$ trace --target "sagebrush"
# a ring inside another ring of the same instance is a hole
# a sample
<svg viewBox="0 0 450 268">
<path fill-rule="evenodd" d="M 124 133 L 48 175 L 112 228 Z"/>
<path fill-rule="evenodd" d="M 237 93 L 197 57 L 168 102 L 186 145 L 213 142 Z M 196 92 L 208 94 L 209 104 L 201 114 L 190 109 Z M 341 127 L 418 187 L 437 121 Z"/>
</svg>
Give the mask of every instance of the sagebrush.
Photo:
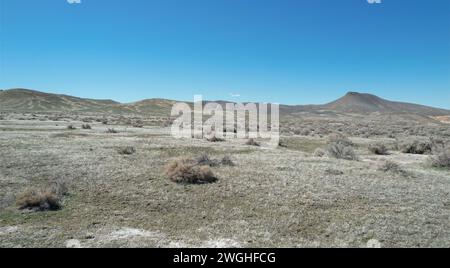
<svg viewBox="0 0 450 268">
<path fill-rule="evenodd" d="M 440 152 L 436 155 L 431 157 L 431 165 L 434 167 L 442 168 L 446 168 L 449 169 L 450 167 L 450 148 L 448 148 Z"/>
<path fill-rule="evenodd" d="M 369 151 L 373 153 L 373 154 L 380 155 L 387 155 L 389 154 L 388 149 L 384 144 L 373 144 L 369 145 Z"/>
<path fill-rule="evenodd" d="M 398 163 L 388 160 L 386 161 L 385 161 L 380 165 L 378 169 L 381 171 L 385 172 L 389 172 L 393 173 L 402 174 L 406 172 L 400 167 L 400 166 Z"/>
<path fill-rule="evenodd" d="M 183 158 L 179 158 L 172 161 L 167 164 L 164 171 L 165 175 L 172 181 L 177 183 L 188 184 L 199 184 L 212 183 L 217 181 L 217 179 L 213 173 L 210 167 L 206 165 L 200 165 L 196 163 L 190 159 Z"/>
<path fill-rule="evenodd" d="M 400 142 L 399 146 L 401 151 L 401 152 L 409 154 L 430 154 L 432 151 L 433 145 L 431 141 L 421 140 L 411 140 L 407 141 Z"/>
<path fill-rule="evenodd" d="M 337 142 L 333 142 L 328 145 L 327 150 L 329 156 L 337 159 L 352 160 L 358 160 L 358 158 L 352 147 L 343 143 Z"/>
</svg>

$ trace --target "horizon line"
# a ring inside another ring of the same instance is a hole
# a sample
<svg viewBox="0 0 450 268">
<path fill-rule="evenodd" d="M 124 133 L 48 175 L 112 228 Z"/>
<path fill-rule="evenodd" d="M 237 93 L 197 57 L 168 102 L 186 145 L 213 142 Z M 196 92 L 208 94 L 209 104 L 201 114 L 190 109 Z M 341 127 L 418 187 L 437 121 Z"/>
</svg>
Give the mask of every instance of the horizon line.
<svg viewBox="0 0 450 268">
<path fill-rule="evenodd" d="M 325 103 L 321 103 L 297 104 L 286 104 L 274 102 L 265 102 L 243 101 L 236 101 L 224 99 L 220 99 L 212 100 L 205 99 L 202 101 L 211 102 L 219 102 L 242 103 L 257 103 L 278 104 L 284 106 L 289 106 L 293 107 L 300 106 L 318 106 L 325 105 L 331 103 L 352 93 L 364 95 L 364 94 L 374 96 L 382 99 L 388 101 L 401 103 L 418 105 L 423 106 L 450 111 L 450 107 L 446 107 L 434 106 L 418 103 L 399 100 L 394 100 L 383 97 L 376 94 L 371 93 L 367 92 L 362 92 L 350 90 L 340 97 L 331 100 Z M 119 104 L 132 104 L 147 100 L 163 100 L 181 102 L 189 103 L 193 103 L 194 101 L 181 100 L 181 99 L 161 97 L 152 97 L 144 98 L 129 102 L 118 101 L 114 99 L 110 98 L 95 98 L 84 96 L 74 95 L 70 93 L 58 93 L 50 92 L 53 90 L 38 90 L 25 87 L 14 87 L 12 88 L 0 88 L 0 91 L 20 90 L 24 90 L 48 94 L 60 95 L 65 96 L 78 98 L 85 99 L 105 101 L 111 101 L 115 102 Z M 193 100 L 195 95 L 204 95 L 202 94 L 195 94 L 192 98 Z"/>
</svg>

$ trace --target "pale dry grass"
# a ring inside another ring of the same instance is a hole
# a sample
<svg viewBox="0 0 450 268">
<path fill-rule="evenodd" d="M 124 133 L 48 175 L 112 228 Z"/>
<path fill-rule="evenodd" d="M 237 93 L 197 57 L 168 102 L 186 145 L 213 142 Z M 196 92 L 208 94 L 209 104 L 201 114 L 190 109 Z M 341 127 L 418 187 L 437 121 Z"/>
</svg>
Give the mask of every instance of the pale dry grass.
<svg viewBox="0 0 450 268">
<path fill-rule="evenodd" d="M 69 239 L 77 239 L 83 247 L 164 247 L 177 246 L 200 247 L 210 240 L 235 242 L 220 245 L 238 245 L 242 247 L 364 247 L 375 238 L 384 247 L 449 247 L 447 218 L 448 213 L 449 171 L 443 168 L 431 168 L 425 155 L 403 154 L 390 145 L 396 140 L 383 137 L 359 138 L 350 136 L 354 149 L 361 161 L 344 161 L 330 157 L 316 158 L 310 156 L 318 148 L 325 148 L 328 136 L 318 137 L 316 133 L 326 132 L 327 124 L 310 125 L 312 137 L 282 137 L 288 147 L 275 149 L 250 147 L 245 145 L 245 140 L 229 140 L 219 143 L 209 143 L 204 140 L 179 140 L 171 138 L 169 129 L 160 127 L 132 128 L 117 124 L 119 118 L 108 116 L 110 125 L 122 130 L 120 135 L 107 135 L 105 127 L 93 117 L 93 131 L 78 132 L 65 130 L 66 123 L 42 122 L 36 120 L 10 121 L 0 124 L 4 130 L 0 136 L 0 198 L 11 192 L 15 197 L 29 186 L 49 184 L 49 178 L 71 178 L 70 194 L 62 198 L 60 210 L 41 213 L 25 213 L 12 204 L 8 206 L 6 202 L 0 213 L 0 228 L 15 227 L 14 232 L 2 234 L 0 247 L 64 247 Z M 196 157 L 205 153 L 214 164 L 209 170 L 220 180 L 211 184 L 198 185 L 173 183 L 162 172 L 166 163 L 180 156 L 189 157 L 188 166 L 198 165 Z M 388 159 L 399 163 L 411 176 L 402 176 L 394 172 L 379 171 L 378 166 Z M 367 145 L 378 143 L 387 144 L 392 152 L 388 156 L 368 155 Z M 130 157 L 119 157 L 117 150 L 131 145 L 139 152 Z M 71 121 L 68 115 L 60 115 L 61 121 L 79 125 L 80 120 Z M 236 166 L 220 164 L 226 155 Z M 372 130 L 370 121 L 365 120 L 354 124 L 366 124 Z M 72 134 L 64 137 L 52 136 L 61 132 Z M 141 230 L 121 232 L 125 228 Z"/>
</svg>

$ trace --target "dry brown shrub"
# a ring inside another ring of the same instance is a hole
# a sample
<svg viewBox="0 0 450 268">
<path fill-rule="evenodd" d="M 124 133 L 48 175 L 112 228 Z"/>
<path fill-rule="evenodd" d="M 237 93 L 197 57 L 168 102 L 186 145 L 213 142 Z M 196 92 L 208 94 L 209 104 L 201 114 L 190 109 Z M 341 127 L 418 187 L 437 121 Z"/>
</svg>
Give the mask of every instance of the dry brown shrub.
<svg viewBox="0 0 450 268">
<path fill-rule="evenodd" d="M 209 166 L 205 165 L 200 165 L 196 163 L 193 160 L 185 158 L 180 158 L 172 161 L 167 164 L 165 168 L 164 173 L 170 180 L 177 183 L 188 184 L 201 184 L 212 183 L 217 181 L 217 179 L 214 175 Z"/>
<path fill-rule="evenodd" d="M 330 144 L 337 143 L 341 144 L 345 146 L 353 146 L 353 142 L 347 137 L 342 134 L 338 133 L 333 133 L 328 136 L 328 143 Z"/>
<path fill-rule="evenodd" d="M 368 148 L 371 153 L 378 155 L 388 155 L 388 148 L 383 144 L 370 144 Z"/>
<path fill-rule="evenodd" d="M 135 153 L 136 151 L 137 150 L 133 147 L 129 146 L 127 147 L 119 148 L 118 152 L 120 153 L 118 154 L 127 155 L 131 155 Z"/>
<path fill-rule="evenodd" d="M 69 185 L 69 181 L 65 178 L 61 178 L 54 181 L 46 188 L 42 190 L 34 188 L 30 188 L 21 194 L 17 196 L 16 200 L 16 204 L 21 210 L 28 209 L 34 211 L 50 211 L 57 210 L 61 208 L 61 203 L 62 198 L 68 194 Z"/>
<path fill-rule="evenodd" d="M 444 150 L 431 158 L 430 160 L 433 167 L 441 168 L 445 168 L 449 169 L 450 167 L 450 148 L 448 148 Z"/>
<path fill-rule="evenodd" d="M 384 172 L 388 172 L 400 174 L 404 174 L 405 172 L 400 166 L 398 163 L 388 160 L 387 159 L 379 168 L 379 170 Z"/>
<path fill-rule="evenodd" d="M 212 137 L 207 139 L 207 141 L 212 142 L 224 142 L 225 140 L 225 139 L 214 136 Z"/>
<path fill-rule="evenodd" d="M 327 148 L 328 155 L 334 158 L 338 159 L 351 160 L 355 161 L 359 159 L 358 158 L 352 147 L 343 143 L 338 142 L 334 142 L 330 144 L 329 144 Z"/>
<path fill-rule="evenodd" d="M 432 151 L 433 144 L 429 141 L 423 140 L 410 140 L 408 141 L 404 141 L 399 144 L 399 147 L 403 153 L 412 154 L 421 154 L 419 155 L 426 154 L 430 154 Z"/>
<path fill-rule="evenodd" d="M 29 189 L 17 197 L 16 202 L 20 209 L 28 209 L 36 211 L 40 211 L 57 210 L 61 208 L 60 199 L 57 194 L 52 191 L 53 190 L 40 191 L 32 189 Z"/>
</svg>

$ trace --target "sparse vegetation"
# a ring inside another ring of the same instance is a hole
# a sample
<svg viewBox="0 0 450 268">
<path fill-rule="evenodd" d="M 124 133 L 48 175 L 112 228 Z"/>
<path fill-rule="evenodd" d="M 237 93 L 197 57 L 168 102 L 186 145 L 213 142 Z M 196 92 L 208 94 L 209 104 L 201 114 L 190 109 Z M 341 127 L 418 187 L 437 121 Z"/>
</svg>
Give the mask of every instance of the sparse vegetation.
<svg viewBox="0 0 450 268">
<path fill-rule="evenodd" d="M 246 140 L 229 141 L 222 143 L 210 143 L 200 140 L 175 139 L 169 135 L 170 129 L 161 127 L 170 123 L 170 118 L 148 115 L 123 115 L 112 112 L 107 114 L 109 125 L 101 126 L 104 115 L 89 113 L 4 114 L 7 121 L 1 122 L 0 157 L 0 201 L 0 247 L 17 246 L 39 246 L 60 247 L 73 238 L 81 243 L 82 247 L 168 246 L 175 242 L 187 246 L 204 246 L 205 240 L 220 238 L 236 240 L 237 246 L 263 247 L 280 246 L 340 246 L 365 247 L 368 239 L 378 240 L 384 246 L 398 247 L 424 245 L 431 247 L 448 247 L 449 243 L 445 236 L 436 236 L 448 227 L 447 218 L 447 199 L 450 183 L 447 179 L 449 170 L 440 157 L 444 144 L 449 145 L 450 131 L 448 125 L 436 124 L 424 117 L 394 114 L 384 115 L 374 113 L 361 116 L 323 111 L 312 114 L 304 113 L 284 119 L 280 145 L 290 149 L 259 148 L 245 145 Z M 361 162 L 328 159 L 327 145 L 330 133 L 340 133 L 336 143 L 346 145 L 354 150 Z M 401 154 L 396 141 L 427 140 L 432 137 L 432 156 Z M 190 157 L 178 170 L 167 175 L 164 166 L 177 156 Z M 377 157 L 368 152 L 368 146 L 382 144 L 394 153 L 388 157 Z M 24 192 L 24 185 L 36 185 L 23 203 L 24 209 L 19 211 L 19 193 Z M 204 177 L 220 177 L 220 183 L 201 186 L 185 184 L 211 182 Z M 67 187 L 64 181 L 52 183 L 49 178 L 66 177 L 75 188 Z M 139 130 L 130 126 L 141 119 L 147 127 Z M 89 124 L 99 132 L 81 131 L 82 124 Z M 120 134 L 104 134 L 108 127 L 118 129 Z M 128 156 L 126 146 L 134 146 L 136 152 Z M 128 226 L 143 229 L 123 231 L 120 226 Z M 71 123 L 79 129 L 70 132 L 65 128 Z M 39 213 L 30 212 L 57 209 L 62 211 Z M 180 229 L 197 231 L 203 225 L 202 231 L 180 233 Z M 432 218 L 433 224 L 426 224 L 424 216 Z M 395 164 L 385 164 L 384 159 L 390 159 Z M 58 122 L 40 119 L 55 118 Z M 423 204 L 435 204 L 426 209 Z M 146 236 L 156 231 L 158 236 Z M 325 158 L 308 157 L 314 154 Z M 255 139 L 263 145 L 264 139 Z M 359 229 L 370 230 L 363 234 Z M 265 239 L 267 233 L 273 240 Z M 295 131 L 302 135 L 290 135 Z M 118 154 L 123 148 L 125 155 Z M 68 188 L 70 195 L 64 195 Z"/>
<path fill-rule="evenodd" d="M 447 148 L 443 150 L 436 155 L 431 157 L 430 162 L 431 160 L 431 165 L 434 167 L 441 168 L 445 168 L 449 169 L 450 167 L 450 148 Z"/>
<path fill-rule="evenodd" d="M 205 166 L 215 167 L 220 165 L 227 166 L 235 166 L 235 164 L 231 159 L 229 156 L 225 156 L 221 159 L 211 159 L 207 154 L 203 154 L 201 155 L 195 159 L 195 163 L 198 165 L 207 165 Z"/>
<path fill-rule="evenodd" d="M 66 180 L 61 179 L 54 182 L 45 190 L 29 189 L 24 192 L 17 197 L 16 203 L 20 210 L 29 209 L 35 211 L 40 211 L 57 210 L 61 208 L 61 201 L 62 197 L 68 193 L 68 184 Z"/>
<path fill-rule="evenodd" d="M 0 210 L 1 210 L 10 206 L 13 204 L 14 204 L 15 198 L 13 194 L 11 193 L 6 193 L 0 200 Z"/>
<path fill-rule="evenodd" d="M 326 151 L 320 148 L 318 148 L 314 151 L 313 156 L 316 157 L 324 157 L 326 155 Z"/>
<path fill-rule="evenodd" d="M 133 147 L 129 146 L 125 147 L 119 149 L 119 154 L 126 155 L 131 155 L 135 153 L 136 151 L 137 150 Z"/>
<path fill-rule="evenodd" d="M 221 163 L 220 161 L 221 165 L 226 166 L 235 166 L 235 164 L 229 156 L 224 156 L 221 161 Z"/>
<path fill-rule="evenodd" d="M 197 165 L 204 165 L 212 167 L 217 166 L 219 165 L 219 161 L 215 160 L 212 160 L 207 154 L 203 154 L 198 157 L 197 157 L 195 162 L 196 162 Z"/>
<path fill-rule="evenodd" d="M 368 148 L 371 153 L 378 155 L 388 155 L 388 148 L 383 144 L 370 144 Z"/>
<path fill-rule="evenodd" d="M 326 174 L 331 175 L 337 176 L 345 174 L 344 173 L 344 172 L 340 170 L 329 168 L 328 167 L 325 171 Z"/>
<path fill-rule="evenodd" d="M 450 141 L 447 141 L 450 139 L 446 139 L 434 137 L 430 137 L 430 141 L 432 146 L 432 151 L 435 152 L 442 152 L 450 148 Z"/>
<path fill-rule="evenodd" d="M 359 159 L 358 158 L 355 153 L 352 147 L 343 143 L 337 142 L 333 142 L 328 145 L 327 150 L 329 156 L 338 159 L 351 160 L 355 161 Z"/>
<path fill-rule="evenodd" d="M 142 128 L 144 127 L 144 123 L 140 120 L 137 121 L 133 123 L 133 127 L 138 128 Z"/>
<path fill-rule="evenodd" d="M 432 145 L 431 141 L 421 140 L 411 140 L 400 143 L 399 146 L 401 152 L 409 154 L 421 154 L 419 155 L 425 154 L 429 154 L 433 151 L 432 150 L 433 145 Z"/>
<path fill-rule="evenodd" d="M 347 137 L 344 136 L 344 135 L 336 133 L 333 133 L 329 135 L 328 139 L 328 143 L 331 144 L 341 144 L 345 146 L 345 147 L 352 146 L 353 146 L 353 142 Z"/>
<path fill-rule="evenodd" d="M 399 174 L 405 173 L 405 172 L 400 166 L 398 163 L 388 160 L 386 161 L 384 161 L 382 165 L 379 168 L 379 170 L 385 172 L 389 172 Z"/>
<path fill-rule="evenodd" d="M 214 136 L 212 137 L 207 139 L 207 141 L 212 142 L 224 142 L 225 140 L 225 139 Z"/>
<path fill-rule="evenodd" d="M 56 195 L 59 199 L 68 194 L 69 188 L 69 184 L 68 180 L 61 178 L 52 182 L 49 188 L 49 191 L 52 193 L 56 194 Z"/>
<path fill-rule="evenodd" d="M 52 226 L 52 229 L 39 231 L 48 236 L 55 227 L 72 235 L 73 219 L 78 215 L 83 226 L 91 226 L 92 222 L 105 221 L 105 225 L 114 225 L 116 217 L 123 210 L 136 217 L 126 218 L 122 224 L 141 226 L 143 220 L 152 221 L 152 228 L 172 234 L 179 228 L 178 222 L 189 213 L 195 219 L 187 222 L 188 228 L 197 228 L 200 220 L 213 220 L 223 225 L 223 218 L 214 211 L 239 209 L 244 217 L 252 217 L 261 230 L 273 228 L 273 217 L 286 228 L 292 225 L 290 219 L 277 206 L 268 206 L 267 213 L 252 213 L 261 206 L 255 200 L 286 204 L 293 207 L 312 198 L 315 202 L 328 204 L 325 198 L 337 206 L 312 206 L 316 211 L 306 218 L 307 222 L 325 229 L 329 213 L 338 213 L 348 217 L 350 223 L 355 223 L 351 216 L 359 217 L 370 211 L 377 217 L 389 216 L 402 204 L 397 199 L 418 201 L 410 204 L 416 211 L 394 212 L 401 217 L 407 216 L 415 224 L 421 224 L 422 214 L 419 207 L 425 202 L 439 202 L 445 204 L 445 170 L 426 168 L 414 174 L 418 179 L 409 180 L 403 179 L 404 173 L 390 166 L 380 171 L 370 167 L 370 162 L 356 163 L 352 162 L 305 158 L 305 155 L 326 155 L 327 136 L 314 134 L 333 130 L 325 123 L 323 129 L 312 125 L 310 137 L 293 137 L 283 136 L 282 143 L 288 145 L 289 150 L 255 150 L 244 145 L 245 141 L 208 145 L 200 141 L 190 144 L 161 135 L 161 128 L 129 129 L 125 139 L 119 141 L 113 136 L 98 136 L 76 131 L 44 132 L 41 136 L 50 137 L 63 133 L 67 139 L 44 139 L 39 144 L 33 139 L 25 138 L 23 144 L 15 144 L 14 150 L 9 150 L 5 139 L 2 144 L 15 159 L 21 159 L 30 150 L 36 153 L 54 143 L 63 151 L 78 152 L 69 154 L 70 161 L 60 161 L 50 156 L 26 158 L 35 168 L 29 170 L 46 176 L 54 172 L 72 174 L 78 187 L 72 199 L 58 199 L 60 208 L 67 201 L 67 211 L 32 215 L 14 210 L 15 196 L 3 205 L 5 212 L 12 211 L 11 215 L 0 213 L 0 219 L 4 222 L 23 222 L 29 226 Z M 207 157 L 194 157 L 185 165 L 177 168 L 178 176 L 173 173 L 161 175 L 162 163 L 180 155 L 198 156 L 205 152 Z M 199 170 L 204 165 L 215 176 L 225 176 L 222 183 L 205 187 L 180 187 L 169 180 L 183 184 L 208 182 Z M 391 158 L 414 170 L 422 167 L 425 157 L 410 155 L 392 155 Z M 384 143 L 390 149 L 396 141 L 379 137 L 360 139 L 351 137 L 354 144 L 367 151 L 368 144 Z M 8 157 L 3 157 L 0 169 L 11 176 L 20 178 L 23 174 Z M 2 246 L 22 240 L 29 232 L 23 228 L 8 236 L 2 236 Z M 123 146 L 132 145 L 142 153 L 122 158 L 116 151 L 122 148 L 117 142 L 126 142 Z M 90 227 L 97 239 L 82 241 L 83 246 L 103 246 L 98 229 L 103 228 L 103 224 Z M 50 210 L 50 206 L 44 201 L 29 201 L 24 209 L 32 211 Z M 6 188 L 0 190 L 0 197 L 8 192 L 17 193 L 24 185 L 20 182 L 5 181 Z M 394 245 L 398 242 L 409 243 L 411 235 L 391 234 L 396 240 L 385 240 Z M 392 201 L 393 210 L 373 210 L 374 205 L 383 207 L 387 201 Z M 434 182 L 443 187 L 435 187 L 436 195 L 430 191 L 419 192 Z M 61 126 L 82 121 L 61 117 Z M 121 127 L 120 120 L 127 120 L 111 117 L 111 126 Z M 19 133 L 9 131 L 2 133 L 16 141 Z M 64 245 L 66 237 L 56 238 L 53 245 Z M 272 186 L 277 193 L 281 189 L 286 195 L 268 195 Z M 308 193 L 298 194 L 298 184 L 308 188 Z M 428 238 L 419 234 L 411 239 L 416 243 Z M 37 190 L 30 200 L 46 200 L 37 196 L 44 192 Z M 33 122 L 31 124 L 54 127 L 52 122 Z M 257 247 L 266 243 L 255 237 L 251 237 Z M 99 166 L 94 169 L 85 167 L 84 160 Z M 360 193 L 368 193 L 371 202 L 359 198 Z M 95 187 L 86 188 L 85 181 L 95 181 Z M 73 230 L 73 235 L 83 239 L 85 234 Z M 374 157 L 362 153 L 361 158 L 375 161 Z M 436 213 L 445 213 L 445 207 L 436 206 Z M 217 233 L 223 235 L 225 231 L 220 224 L 217 228 Z M 231 198 L 223 202 L 222 190 Z M 33 176 L 32 183 L 46 183 Z M 385 220 L 375 220 L 374 224 L 385 225 Z M 445 221 L 437 220 L 438 228 L 445 225 Z M 436 245 L 446 245 L 445 240 L 435 241 Z M 126 242 L 118 239 L 117 245 L 126 246 Z M 30 240 L 36 246 L 44 240 Z M 82 147 L 77 147 L 76 139 L 82 140 Z M 128 158 L 134 161 L 132 165 L 123 160 Z M 134 199 L 128 204 L 128 198 L 131 193 Z M 239 168 L 232 168 L 233 161 L 238 164 Z M 40 135 L 40 131 L 31 132 L 34 136 Z M 102 210 L 97 209 L 96 204 L 102 204 Z M 336 230 L 339 235 L 348 230 Z M 233 160 L 222 156 L 231 154 Z M 299 197 L 295 200 L 284 196 Z M 75 217 L 63 217 L 67 213 Z M 387 224 L 403 224 L 396 221 Z M 50 195 L 49 202 L 56 199 Z M 292 243 L 303 243 L 294 239 Z M 353 204 L 359 206 L 356 211 Z M 275 236 L 279 240 L 285 237 Z M 322 211 L 328 214 L 323 217 Z M 142 242 L 136 238 L 136 243 Z M 345 195 L 345 199 L 338 198 Z"/>
<path fill-rule="evenodd" d="M 28 209 L 36 211 L 57 210 L 61 207 L 59 199 L 56 194 L 49 191 L 41 191 L 30 189 L 18 196 L 16 203 L 19 207 L 19 209 Z"/>
<path fill-rule="evenodd" d="M 212 183 L 217 181 L 217 179 L 214 175 L 209 166 L 205 165 L 200 165 L 189 159 L 184 158 L 180 158 L 170 162 L 166 165 L 164 173 L 170 180 L 177 183 L 186 184 L 199 184 Z"/>
</svg>

